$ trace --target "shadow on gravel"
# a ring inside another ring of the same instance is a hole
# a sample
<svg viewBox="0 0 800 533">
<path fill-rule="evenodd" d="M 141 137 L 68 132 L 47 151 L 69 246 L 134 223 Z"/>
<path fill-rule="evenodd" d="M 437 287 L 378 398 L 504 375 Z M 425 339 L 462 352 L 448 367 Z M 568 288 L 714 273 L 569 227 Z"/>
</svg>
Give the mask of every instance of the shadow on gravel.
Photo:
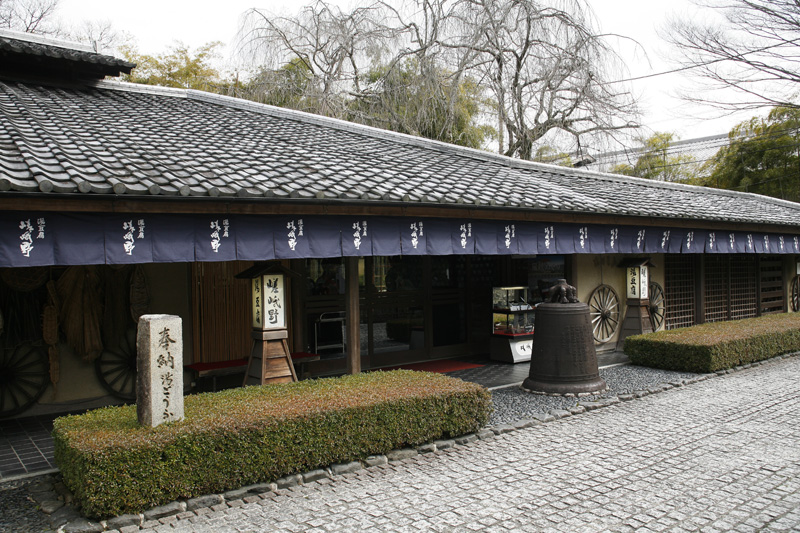
<svg viewBox="0 0 800 533">
<path fill-rule="evenodd" d="M 50 524 L 50 516 L 38 511 L 38 505 L 31 499 L 29 486 L 39 482 L 39 478 L 29 478 L 27 479 L 0 483 L 0 532 L 41 532 L 52 531 Z"/>
</svg>

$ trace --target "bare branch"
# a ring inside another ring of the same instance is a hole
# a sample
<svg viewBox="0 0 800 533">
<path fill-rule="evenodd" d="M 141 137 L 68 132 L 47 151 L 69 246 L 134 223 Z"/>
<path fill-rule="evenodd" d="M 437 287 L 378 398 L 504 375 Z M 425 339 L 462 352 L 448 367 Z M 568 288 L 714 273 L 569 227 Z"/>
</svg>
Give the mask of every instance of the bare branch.
<svg viewBox="0 0 800 533">
<path fill-rule="evenodd" d="M 687 100 L 711 105 L 723 110 L 757 109 L 766 106 L 797 107 L 800 84 L 800 3 L 793 0 L 697 0 L 697 6 L 715 10 L 726 21 L 724 26 L 692 20 L 672 20 L 661 33 L 668 42 L 673 45 L 677 55 L 676 59 L 700 85 L 700 90 L 684 96 Z"/>
<path fill-rule="evenodd" d="M 59 35 L 63 32 L 60 27 L 52 22 L 52 18 L 58 6 L 58 0 L 0 0 L 0 27 L 30 33 L 46 35 Z"/>
</svg>

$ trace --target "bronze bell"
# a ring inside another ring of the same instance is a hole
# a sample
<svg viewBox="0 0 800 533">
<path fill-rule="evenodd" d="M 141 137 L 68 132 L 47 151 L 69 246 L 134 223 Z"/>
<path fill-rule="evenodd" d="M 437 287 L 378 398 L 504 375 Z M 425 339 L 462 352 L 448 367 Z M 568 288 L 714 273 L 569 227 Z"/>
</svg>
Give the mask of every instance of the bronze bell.
<svg viewBox="0 0 800 533">
<path fill-rule="evenodd" d="M 540 303 L 536 309 L 536 327 L 534 331 L 533 349 L 529 376 L 523 383 L 522 388 L 529 391 L 564 394 L 569 393 L 579 394 L 601 391 L 607 388 L 605 381 L 600 377 L 588 305 L 579 302 L 575 296 L 576 289 L 560 279 L 558 284 L 551 289 L 551 303 Z"/>
</svg>

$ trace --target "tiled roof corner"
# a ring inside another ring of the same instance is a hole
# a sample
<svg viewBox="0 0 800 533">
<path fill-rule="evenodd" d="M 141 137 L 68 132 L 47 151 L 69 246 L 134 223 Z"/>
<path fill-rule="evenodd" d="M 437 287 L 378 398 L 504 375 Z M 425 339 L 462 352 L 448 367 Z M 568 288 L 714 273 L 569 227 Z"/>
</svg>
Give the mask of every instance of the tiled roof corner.
<svg viewBox="0 0 800 533">
<path fill-rule="evenodd" d="M 74 41 L 68 41 L 64 39 L 58 39 L 44 35 L 22 32 L 8 29 L 0 28 L 0 37 L 5 41 L 17 41 L 22 43 L 26 42 L 83 52 L 96 53 L 95 49 L 91 46 L 87 44 Z"/>
<path fill-rule="evenodd" d="M 130 73 L 135 64 L 112 56 L 98 53 L 94 48 L 85 44 L 62 40 L 39 35 L 0 29 L 0 51 L 9 57 L 16 57 L 18 61 L 23 62 L 28 58 L 45 57 L 52 60 L 58 60 L 69 64 L 81 66 L 95 70 L 102 70 L 105 75 L 117 75 L 121 72 Z"/>
</svg>

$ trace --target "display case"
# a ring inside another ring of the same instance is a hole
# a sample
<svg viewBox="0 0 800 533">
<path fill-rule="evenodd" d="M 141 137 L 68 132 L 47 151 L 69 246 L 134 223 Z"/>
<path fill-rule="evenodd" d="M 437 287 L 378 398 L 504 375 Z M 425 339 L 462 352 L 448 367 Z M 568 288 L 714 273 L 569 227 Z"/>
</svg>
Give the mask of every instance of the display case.
<svg viewBox="0 0 800 533">
<path fill-rule="evenodd" d="M 493 359 L 514 363 L 530 361 L 532 351 L 535 316 L 535 308 L 529 301 L 529 288 L 521 286 L 513 287 L 497 287 L 493 288 L 492 310 L 493 314 L 493 325 L 491 345 L 491 355 Z"/>
<path fill-rule="evenodd" d="M 529 291 L 528 287 L 494 287 L 493 292 L 493 334 L 500 335 L 524 335 L 533 333 L 535 313 L 534 308 L 528 301 Z"/>
</svg>

